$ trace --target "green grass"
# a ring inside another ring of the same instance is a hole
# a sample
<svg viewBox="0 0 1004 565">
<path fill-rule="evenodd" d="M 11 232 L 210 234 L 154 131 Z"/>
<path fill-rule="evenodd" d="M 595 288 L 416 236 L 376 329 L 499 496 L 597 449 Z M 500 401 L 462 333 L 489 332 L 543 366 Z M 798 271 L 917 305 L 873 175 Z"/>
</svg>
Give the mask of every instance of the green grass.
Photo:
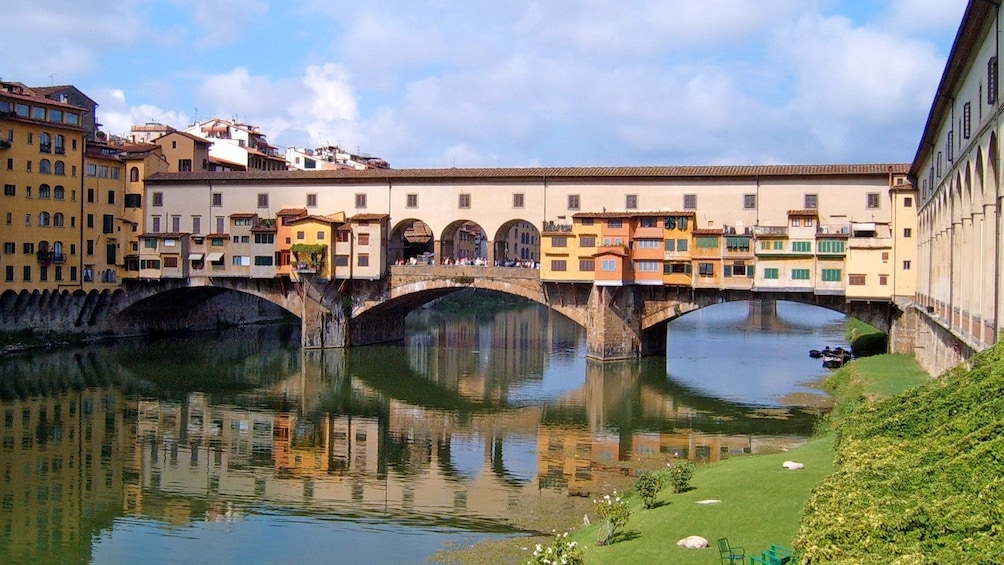
<svg viewBox="0 0 1004 565">
<path fill-rule="evenodd" d="M 871 357 L 860 358 L 851 366 L 851 370 L 855 371 L 861 376 L 863 383 L 862 392 L 869 398 L 886 398 L 927 382 L 931 378 L 913 357 L 906 355 L 887 354 Z"/>
<path fill-rule="evenodd" d="M 569 536 L 585 546 L 587 564 L 638 563 L 706 564 L 718 561 L 716 539 L 727 536 L 731 544 L 745 547 L 747 554 L 767 549 L 771 543 L 790 546 L 799 525 L 801 511 L 815 485 L 832 472 L 832 435 L 826 435 L 785 453 L 733 458 L 722 462 L 701 466 L 691 482 L 692 490 L 677 495 L 666 489 L 659 496 L 660 505 L 652 509 L 644 509 L 639 498 L 632 497 L 633 516 L 612 545 L 596 546 L 598 523 L 572 532 Z M 691 534 L 707 538 L 713 547 L 697 550 L 678 547 L 675 542 Z M 782 463 L 788 459 L 806 464 L 806 469 L 793 471 L 782 468 Z M 719 499 L 722 503 L 707 505 L 695 504 L 705 499 Z"/>
</svg>

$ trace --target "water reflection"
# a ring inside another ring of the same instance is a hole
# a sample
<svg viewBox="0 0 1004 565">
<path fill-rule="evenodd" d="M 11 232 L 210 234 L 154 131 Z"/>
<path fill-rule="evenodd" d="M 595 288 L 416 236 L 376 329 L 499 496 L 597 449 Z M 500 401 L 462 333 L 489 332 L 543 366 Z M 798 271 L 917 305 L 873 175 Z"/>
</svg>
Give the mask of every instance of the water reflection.
<svg viewBox="0 0 1004 565">
<path fill-rule="evenodd" d="M 566 320 L 535 307 L 452 319 L 429 315 L 405 346 L 302 352 L 295 331 L 262 327 L 254 336 L 234 331 L 212 336 L 124 343 L 20 356 L 0 363 L 2 429 L 0 552 L 11 563 L 139 561 L 153 543 L 183 563 L 196 539 L 200 561 L 234 557 L 232 545 L 261 546 L 261 524 L 281 526 L 284 540 L 296 551 L 324 555 L 333 539 L 369 540 L 354 554 L 338 549 L 345 562 L 381 561 L 399 550 L 393 536 L 412 535 L 411 549 L 427 556 L 453 535 L 478 536 L 513 533 L 502 524 L 522 494 L 557 496 L 598 491 L 598 472 L 614 463 L 644 453 L 709 460 L 799 441 L 811 428 L 815 413 L 810 409 L 720 398 L 667 377 L 666 359 L 602 364 L 584 361 L 581 330 Z M 251 550 L 250 560 L 268 560 Z"/>
</svg>

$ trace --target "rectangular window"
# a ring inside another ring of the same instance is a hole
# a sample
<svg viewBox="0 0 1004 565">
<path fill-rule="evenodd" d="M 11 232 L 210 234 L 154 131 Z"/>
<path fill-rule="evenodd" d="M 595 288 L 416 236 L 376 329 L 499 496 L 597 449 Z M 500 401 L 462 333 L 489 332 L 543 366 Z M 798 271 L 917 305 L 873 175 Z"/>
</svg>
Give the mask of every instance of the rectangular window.
<svg viewBox="0 0 1004 565">
<path fill-rule="evenodd" d="M 469 209 L 471 206 L 471 195 L 468 193 L 462 193 L 458 195 L 458 207 L 461 209 Z"/>
<path fill-rule="evenodd" d="M 163 256 L 163 264 L 164 268 L 178 268 L 179 262 L 179 258 L 176 256 Z"/>
<path fill-rule="evenodd" d="M 904 228 L 903 233 L 903 237 L 906 238 L 911 238 L 912 236 L 912 229 L 910 228 Z"/>
<path fill-rule="evenodd" d="M 157 249 L 157 240 L 153 238 L 144 238 L 143 240 L 145 249 Z"/>
<path fill-rule="evenodd" d="M 216 207 L 223 207 L 223 197 L 222 193 L 212 193 L 211 198 L 211 206 Z"/>
<path fill-rule="evenodd" d="M 257 196 L 257 208 L 269 208 L 269 195 L 266 193 L 258 193 Z"/>
<path fill-rule="evenodd" d="M 264 256 L 260 256 L 256 255 L 254 258 L 254 266 L 273 266 L 274 262 L 274 257 L 269 255 Z"/>
<path fill-rule="evenodd" d="M 192 219 L 192 234 L 201 234 L 201 216 L 193 215 L 191 219 Z"/>
<path fill-rule="evenodd" d="M 316 234 L 316 239 L 320 241 L 325 239 L 325 232 L 323 231 L 318 231 Z"/>
<path fill-rule="evenodd" d="M 616 261 L 611 259 L 605 259 L 601 261 L 601 271 L 608 272 L 614 272 L 616 269 Z"/>
<path fill-rule="evenodd" d="M 634 210 L 638 208 L 638 196 L 635 194 L 629 194 L 625 196 L 625 208 L 628 210 Z"/>
<path fill-rule="evenodd" d="M 657 261 L 637 261 L 637 272 L 662 272 L 661 263 Z"/>
<path fill-rule="evenodd" d="M 904 260 L 903 263 L 903 270 L 910 270 L 911 268 L 911 261 L 907 260 Z"/>
<path fill-rule="evenodd" d="M 360 209 L 365 209 L 367 206 L 367 195 L 364 193 L 355 194 L 355 208 Z"/>
<path fill-rule="evenodd" d="M 818 194 L 804 194 L 804 208 L 809 209 L 818 209 Z"/>
<path fill-rule="evenodd" d="M 363 246 L 369 246 L 370 233 L 360 233 L 358 236 L 358 245 Z"/>
<path fill-rule="evenodd" d="M 567 270 L 567 264 L 566 260 L 551 260 L 551 270 L 558 272 L 563 272 Z"/>
<path fill-rule="evenodd" d="M 15 253 L 16 245 L 14 242 L 5 242 L 4 246 L 4 250 L 5 254 L 13 254 Z"/>
<path fill-rule="evenodd" d="M 792 251 L 798 253 L 806 253 L 811 252 L 811 241 L 792 241 Z"/>
<path fill-rule="evenodd" d="M 150 219 L 152 219 L 152 226 L 151 231 L 154 233 L 159 233 L 161 230 L 161 216 L 154 216 Z"/>
<path fill-rule="evenodd" d="M 579 240 L 579 246 L 583 248 L 590 248 L 595 247 L 596 241 L 595 236 L 582 236 Z"/>
<path fill-rule="evenodd" d="M 275 237 L 275 233 L 254 233 L 254 244 L 274 244 Z"/>
<path fill-rule="evenodd" d="M 138 208 L 142 207 L 142 194 L 126 194 L 124 198 L 124 206 L 127 208 Z"/>
<path fill-rule="evenodd" d="M 854 286 L 862 286 L 866 284 L 866 275 L 860 274 L 850 274 L 848 280 L 848 284 Z"/>
<path fill-rule="evenodd" d="M 348 256 L 342 255 L 337 255 L 334 259 L 334 265 L 337 267 L 348 267 Z"/>
<path fill-rule="evenodd" d="M 16 185 L 12 184 L 5 184 L 4 189 L 4 195 L 7 196 L 15 196 L 16 194 Z"/>
<path fill-rule="evenodd" d="M 225 233 L 225 216 L 216 216 L 216 233 Z"/>
<path fill-rule="evenodd" d="M 567 198 L 567 210 L 580 210 L 580 195 L 576 194 L 569 194 Z"/>
<path fill-rule="evenodd" d="M 357 258 L 357 266 L 364 267 L 369 266 L 369 254 L 359 254 Z"/>
<path fill-rule="evenodd" d="M 987 69 L 987 104 L 991 105 L 996 104 L 998 96 L 998 81 L 997 56 L 993 56 L 988 60 Z"/>
<path fill-rule="evenodd" d="M 417 208 L 419 200 L 418 199 L 418 194 L 406 194 L 406 208 Z"/>
<path fill-rule="evenodd" d="M 792 280 L 810 280 L 810 269 L 792 269 L 791 276 Z"/>
<path fill-rule="evenodd" d="M 719 246 L 719 241 L 718 237 L 700 236 L 696 238 L 696 247 L 699 249 L 717 249 Z"/>
<path fill-rule="evenodd" d="M 179 159 L 178 170 L 180 172 L 192 172 L 192 159 Z"/>
<path fill-rule="evenodd" d="M 946 157 L 948 161 L 954 161 L 954 131 L 950 131 L 947 133 L 946 146 Z"/>
<path fill-rule="evenodd" d="M 552 247 L 567 247 L 567 237 L 561 236 L 555 236 L 551 238 Z"/>
<path fill-rule="evenodd" d="M 913 198 L 911 197 L 907 197 L 905 198 L 904 199 L 904 207 L 909 208 L 913 207 Z"/>
<path fill-rule="evenodd" d="M 748 252 L 750 249 L 750 245 L 751 239 L 748 237 L 726 237 L 725 239 L 726 249 L 730 252 Z"/>
<path fill-rule="evenodd" d="M 595 260 L 591 259 L 579 259 L 579 271 L 584 272 L 593 272 L 595 269 Z"/>
<path fill-rule="evenodd" d="M 764 268 L 764 279 L 771 280 L 777 280 L 779 277 L 779 268 Z"/>
<path fill-rule="evenodd" d="M 695 210 L 697 207 L 697 194 L 685 194 L 683 198 L 683 208 L 686 210 Z"/>
<path fill-rule="evenodd" d="M 700 277 L 710 277 L 714 276 L 714 264 L 702 262 L 698 264 L 698 273 Z"/>
<path fill-rule="evenodd" d="M 880 197 L 879 193 L 868 193 L 866 196 L 866 207 L 870 209 L 875 209 L 879 208 L 880 204 Z"/>
<path fill-rule="evenodd" d="M 11 265 L 7 265 L 5 268 L 5 282 L 13 282 L 14 278 L 15 268 Z"/>
<path fill-rule="evenodd" d="M 841 269 L 822 269 L 821 273 L 822 281 L 825 282 L 841 282 Z"/>
<path fill-rule="evenodd" d="M 306 194 L 306 206 L 309 208 L 317 207 L 317 194 Z"/>
<path fill-rule="evenodd" d="M 689 244 L 689 240 L 685 239 L 676 239 L 676 248 L 678 252 L 684 252 L 688 251 Z"/>
<path fill-rule="evenodd" d="M 757 205 L 757 195 L 754 193 L 748 193 L 743 195 L 743 209 L 755 209 Z"/>
<path fill-rule="evenodd" d="M 519 209 L 524 208 L 525 202 L 525 197 L 524 193 L 513 193 L 513 208 Z"/>
<path fill-rule="evenodd" d="M 888 275 L 879 275 L 879 285 L 882 286 L 886 286 L 888 283 Z"/>
<path fill-rule="evenodd" d="M 343 243 L 347 243 L 349 240 L 350 231 L 346 230 L 337 230 L 335 236 L 336 234 L 336 242 Z"/>
<path fill-rule="evenodd" d="M 659 249 L 662 243 L 661 240 L 649 239 L 641 239 L 636 241 L 637 248 L 642 249 Z"/>
<path fill-rule="evenodd" d="M 639 223 L 640 227 L 649 228 L 658 228 L 658 218 L 649 216 L 644 216 L 639 219 Z"/>
<path fill-rule="evenodd" d="M 102 226 L 102 233 L 106 234 L 110 234 L 114 232 L 114 216 L 106 213 L 103 217 Z"/>
<path fill-rule="evenodd" d="M 665 240 L 664 241 L 664 250 L 670 252 L 671 252 L 675 251 L 676 245 L 675 246 L 676 240 L 672 239 L 667 239 Z"/>
<path fill-rule="evenodd" d="M 817 249 L 819 253 L 845 253 L 845 241 L 841 240 L 829 240 L 826 239 L 818 241 Z"/>
<path fill-rule="evenodd" d="M 970 139 L 971 135 L 971 102 L 966 101 L 963 106 L 963 121 L 962 125 L 963 137 L 965 139 Z"/>
<path fill-rule="evenodd" d="M 618 219 L 611 219 L 607 221 L 607 227 L 610 228 L 614 229 L 618 229 L 622 228 L 622 220 Z"/>
</svg>

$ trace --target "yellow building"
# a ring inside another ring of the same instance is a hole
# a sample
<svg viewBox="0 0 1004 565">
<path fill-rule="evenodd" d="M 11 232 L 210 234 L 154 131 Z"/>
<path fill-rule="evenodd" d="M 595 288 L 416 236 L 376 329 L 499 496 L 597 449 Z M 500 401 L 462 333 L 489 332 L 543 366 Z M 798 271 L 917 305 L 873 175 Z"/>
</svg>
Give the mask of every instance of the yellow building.
<svg viewBox="0 0 1004 565">
<path fill-rule="evenodd" d="M 345 222 L 345 214 L 341 212 L 332 216 L 309 215 L 291 220 L 287 224 L 290 228 L 292 242 L 291 249 L 292 258 L 291 279 L 296 280 L 306 275 L 311 275 L 323 279 L 334 279 L 336 268 L 349 266 L 351 253 L 346 246 L 339 255 L 334 254 L 338 228 Z M 348 242 L 349 233 L 345 235 L 344 244 Z"/>
<path fill-rule="evenodd" d="M 695 212 L 668 212 L 664 218 L 663 223 L 664 254 L 663 281 L 665 285 L 693 286 L 693 279 L 690 249 L 695 225 Z"/>
<path fill-rule="evenodd" d="M 125 179 L 120 155 L 122 151 L 120 147 L 98 142 L 87 142 L 84 158 L 83 255 L 83 286 L 84 290 L 114 288 L 125 271 L 124 255 L 130 251 L 130 239 L 135 236 L 134 224 L 125 220 Z"/>
<path fill-rule="evenodd" d="M 3 288 L 13 290 L 55 290 L 66 287 L 81 286 L 83 279 L 84 259 L 80 232 L 84 212 L 83 187 L 84 144 L 88 131 L 84 124 L 89 108 L 69 104 L 69 95 L 61 91 L 52 91 L 49 98 L 18 82 L 0 82 L 0 164 L 2 168 L 4 189 L 0 217 L 0 264 Z"/>
</svg>

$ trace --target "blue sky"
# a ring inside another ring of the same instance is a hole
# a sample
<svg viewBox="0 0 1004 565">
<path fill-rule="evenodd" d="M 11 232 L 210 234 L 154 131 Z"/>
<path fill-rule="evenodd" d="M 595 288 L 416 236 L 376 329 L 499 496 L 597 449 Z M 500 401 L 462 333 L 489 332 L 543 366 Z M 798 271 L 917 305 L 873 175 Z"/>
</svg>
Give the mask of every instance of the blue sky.
<svg viewBox="0 0 1004 565">
<path fill-rule="evenodd" d="M 156 121 L 180 128 L 211 117 L 234 118 L 260 126 L 274 145 L 306 147 L 334 144 L 387 159 L 394 168 L 435 167 L 598 166 L 909 162 L 914 156 L 932 98 L 965 8 L 966 0 L 515 0 L 508 2 L 473 0 L 378 0 L 367 2 L 312 0 L 5 0 L 0 30 L 5 42 L 0 77 L 32 85 L 73 84 L 99 103 L 99 119 L 108 133 L 127 134 L 131 124 Z"/>
</svg>

